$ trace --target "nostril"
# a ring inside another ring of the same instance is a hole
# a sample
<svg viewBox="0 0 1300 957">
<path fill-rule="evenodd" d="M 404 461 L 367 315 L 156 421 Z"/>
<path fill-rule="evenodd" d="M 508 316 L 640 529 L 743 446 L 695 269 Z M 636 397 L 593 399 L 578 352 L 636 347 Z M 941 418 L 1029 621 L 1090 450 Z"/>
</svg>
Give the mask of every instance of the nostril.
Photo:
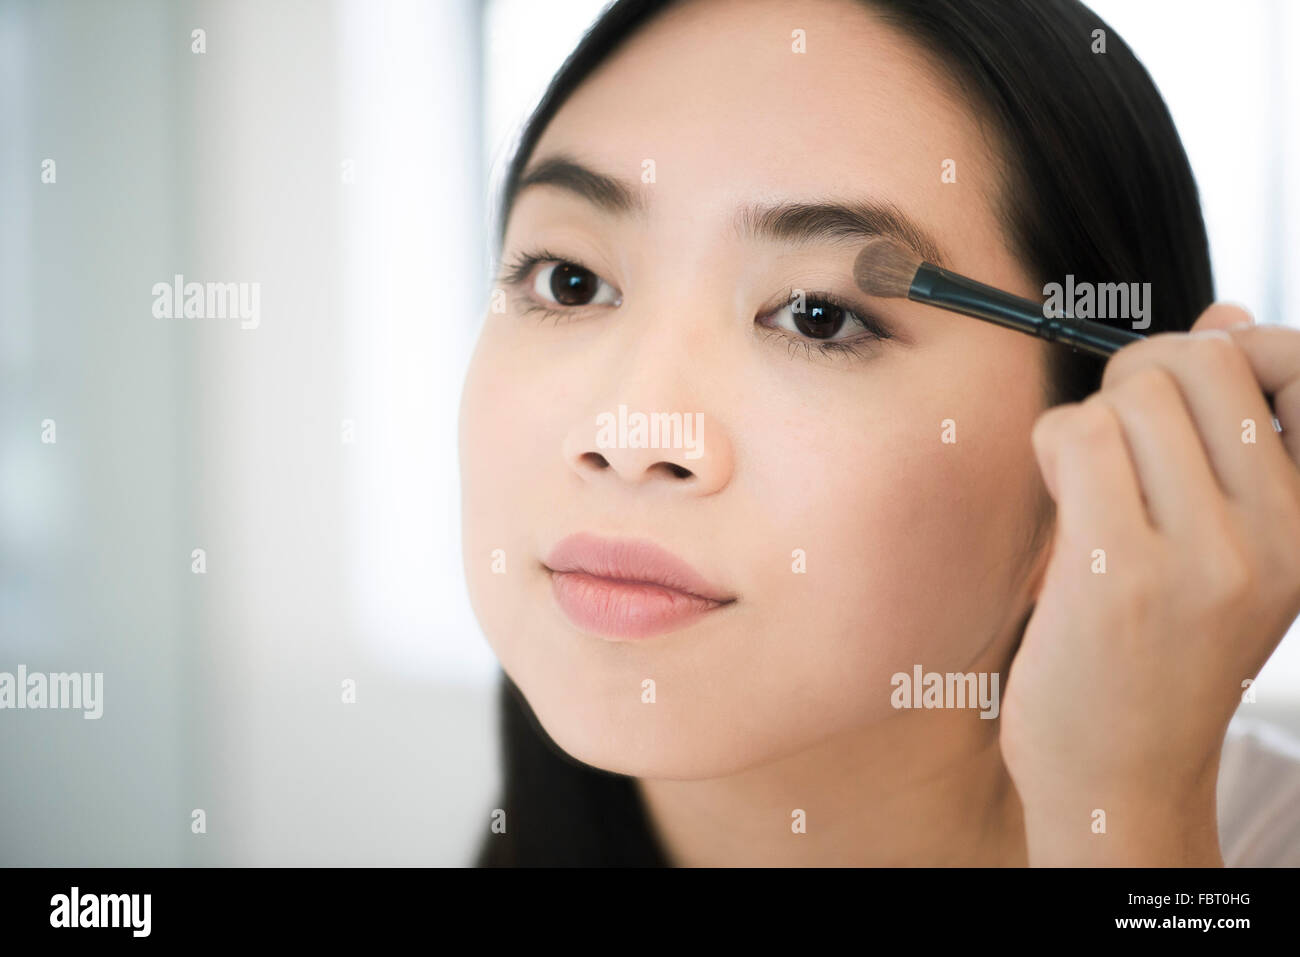
<svg viewBox="0 0 1300 957">
<path fill-rule="evenodd" d="M 674 463 L 668 462 L 661 462 L 656 464 L 656 467 L 662 467 L 668 471 L 675 477 L 680 479 L 692 477 L 693 473 L 688 469 Z"/>
<path fill-rule="evenodd" d="M 607 459 L 598 453 L 588 452 L 580 456 L 580 461 L 584 464 L 597 469 L 604 469 L 609 467 L 609 463 Z"/>
</svg>

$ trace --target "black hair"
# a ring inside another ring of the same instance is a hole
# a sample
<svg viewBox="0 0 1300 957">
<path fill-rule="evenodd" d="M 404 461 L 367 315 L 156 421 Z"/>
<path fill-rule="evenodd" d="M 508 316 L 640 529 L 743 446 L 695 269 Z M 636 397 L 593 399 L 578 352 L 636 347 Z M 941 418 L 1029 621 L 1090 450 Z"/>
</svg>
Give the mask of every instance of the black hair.
<svg viewBox="0 0 1300 957">
<path fill-rule="evenodd" d="M 566 754 L 546 733 L 519 688 L 504 674 L 499 687 L 502 751 L 505 757 L 503 801 L 505 832 L 490 833 L 480 848 L 476 866 L 607 866 L 654 867 L 668 864 L 642 805 L 633 778 L 589 766 Z"/>
<path fill-rule="evenodd" d="M 860 0 L 867 9 L 926 48 L 961 86 L 982 118 L 992 125 L 994 145 L 1004 165 L 997 212 L 1011 248 L 1038 283 L 1061 282 L 1150 282 L 1149 333 L 1186 330 L 1214 299 L 1208 243 L 1194 177 L 1169 111 L 1145 68 L 1115 31 L 1078 0 Z M 665 865 L 633 779 L 577 763 L 548 737 L 515 684 L 505 677 L 501 689 L 507 832 L 489 835 L 480 852 L 479 865 L 584 864 Z M 632 34 L 677 0 L 617 0 L 604 10 L 558 71 L 525 126 L 505 176 L 498 211 L 498 246 L 502 243 L 521 177 L 546 126 L 575 89 Z M 1081 400 L 1099 387 L 1103 364 L 1096 359 L 1058 346 L 1050 352 L 1048 404 Z"/>
</svg>

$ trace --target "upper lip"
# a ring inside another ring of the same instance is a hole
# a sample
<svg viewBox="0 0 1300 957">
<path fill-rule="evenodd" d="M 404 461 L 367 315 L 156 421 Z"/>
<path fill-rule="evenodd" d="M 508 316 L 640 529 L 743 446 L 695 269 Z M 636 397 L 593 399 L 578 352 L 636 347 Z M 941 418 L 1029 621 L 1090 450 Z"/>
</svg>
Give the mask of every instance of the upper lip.
<svg viewBox="0 0 1300 957">
<path fill-rule="evenodd" d="M 655 585 L 719 603 L 733 602 L 736 598 L 710 582 L 681 558 L 652 543 L 631 539 L 607 539 L 585 533 L 567 536 L 551 550 L 544 563 L 553 572 L 577 572 L 611 580 Z"/>
</svg>

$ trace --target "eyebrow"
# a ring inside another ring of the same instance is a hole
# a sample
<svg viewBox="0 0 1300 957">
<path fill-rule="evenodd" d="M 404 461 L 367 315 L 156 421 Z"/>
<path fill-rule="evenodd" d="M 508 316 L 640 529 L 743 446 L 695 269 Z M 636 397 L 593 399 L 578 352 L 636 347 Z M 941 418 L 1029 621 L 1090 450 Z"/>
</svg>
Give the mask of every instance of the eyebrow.
<svg viewBox="0 0 1300 957">
<path fill-rule="evenodd" d="M 860 200 L 824 202 L 807 201 L 772 204 L 747 204 L 737 209 L 732 224 L 736 236 L 796 244 L 807 244 L 858 241 L 882 235 L 908 246 L 926 261 L 942 267 L 948 261 L 942 249 L 919 223 L 888 201 Z M 631 183 L 590 168 L 570 157 L 556 154 L 536 162 L 520 179 L 514 194 L 516 199 L 528 188 L 545 185 L 565 190 L 614 215 L 645 217 L 649 210 L 647 195 Z"/>
</svg>

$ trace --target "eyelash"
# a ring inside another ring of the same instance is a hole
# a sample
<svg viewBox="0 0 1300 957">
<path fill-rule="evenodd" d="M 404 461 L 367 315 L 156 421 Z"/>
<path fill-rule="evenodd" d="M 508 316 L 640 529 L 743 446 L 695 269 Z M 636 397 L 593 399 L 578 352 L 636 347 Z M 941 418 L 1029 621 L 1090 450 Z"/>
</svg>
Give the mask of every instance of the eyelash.
<svg viewBox="0 0 1300 957">
<path fill-rule="evenodd" d="M 862 357 L 861 349 L 864 345 L 869 347 L 878 342 L 892 338 L 892 333 L 870 314 L 855 304 L 833 293 L 804 290 L 804 300 L 809 302 L 833 306 L 842 310 L 851 317 L 847 321 L 856 324 L 864 333 L 856 338 L 841 341 L 823 340 L 793 335 L 782 330 L 770 330 L 771 334 L 785 338 L 790 342 L 791 351 L 802 346 L 806 356 L 810 355 L 811 349 L 816 347 L 823 355 Z M 776 308 L 786 308 L 795 298 L 795 286 L 786 290 L 783 303 Z"/>
<path fill-rule="evenodd" d="M 879 321 L 856 305 L 832 293 L 804 290 L 804 301 L 837 307 L 847 313 L 850 320 L 865 332 L 861 337 L 842 341 L 822 340 L 794 335 L 782 330 L 769 330 L 770 335 L 788 340 L 792 356 L 795 349 L 802 347 L 809 358 L 814 347 L 824 355 L 862 357 L 861 347 L 892 338 L 892 334 Z M 513 260 L 504 264 L 497 281 L 513 288 L 521 287 L 536 266 L 543 263 L 568 264 L 596 274 L 580 262 L 571 257 L 561 256 L 542 247 L 528 252 L 519 253 Z M 557 309 L 531 301 L 521 310 L 526 314 L 540 313 L 542 319 L 551 318 L 558 322 L 573 318 L 572 313 L 581 306 Z M 794 298 L 795 286 L 786 290 L 784 301 L 776 309 L 785 308 Z"/>
<path fill-rule="evenodd" d="M 497 281 L 518 289 L 528 278 L 535 266 L 544 263 L 568 264 L 584 269 L 588 269 L 583 264 L 569 257 L 559 256 L 541 247 L 531 252 L 521 253 L 512 261 L 505 264 Z M 522 311 L 525 314 L 541 313 L 541 318 L 551 318 L 558 322 L 572 317 L 571 313 L 575 307 L 568 309 L 555 309 L 535 302 L 530 299 Z"/>
</svg>

